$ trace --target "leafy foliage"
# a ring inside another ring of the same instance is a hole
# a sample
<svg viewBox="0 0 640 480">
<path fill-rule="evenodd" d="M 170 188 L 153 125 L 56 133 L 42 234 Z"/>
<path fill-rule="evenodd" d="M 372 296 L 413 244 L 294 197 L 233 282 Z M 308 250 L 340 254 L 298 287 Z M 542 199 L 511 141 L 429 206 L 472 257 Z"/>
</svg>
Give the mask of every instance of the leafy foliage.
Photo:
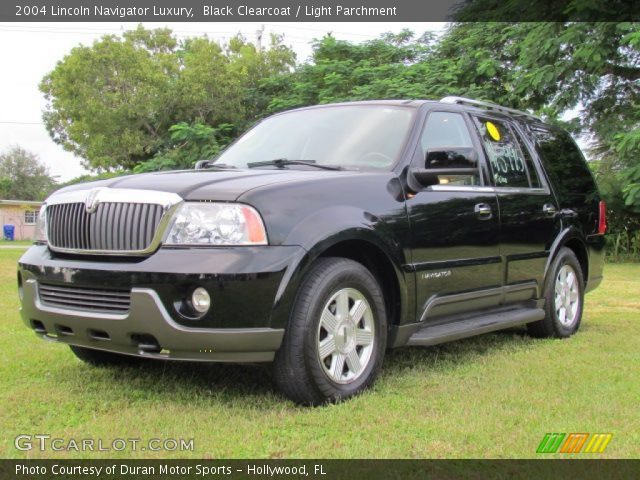
<svg viewBox="0 0 640 480">
<path fill-rule="evenodd" d="M 51 192 L 55 185 L 55 181 L 49 174 L 48 170 L 40 161 L 36 155 L 16 145 L 0 155 L 0 198 L 5 199 L 22 200 L 41 201 Z"/>
<path fill-rule="evenodd" d="M 640 230 L 634 231 L 624 231 L 607 235 L 606 236 L 607 245 L 606 256 L 607 261 L 616 263 L 623 262 L 640 262 Z"/>
<path fill-rule="evenodd" d="M 66 149 L 84 158 L 86 167 L 100 171 L 121 167 L 129 169 L 165 150 L 172 143 L 170 127 L 181 122 L 209 124 L 234 123 L 241 128 L 256 115 L 263 100 L 255 95 L 256 84 L 264 77 L 288 71 L 295 59 L 293 52 L 281 44 L 279 37 L 272 37 L 270 48 L 262 51 L 240 37 L 235 38 L 225 47 L 205 37 L 188 39 L 180 43 L 168 29 L 146 30 L 140 26 L 136 30 L 125 32 L 121 37 L 109 35 L 89 46 L 75 47 L 42 81 L 40 87 L 47 101 L 44 120 L 51 137 Z"/>
<path fill-rule="evenodd" d="M 261 87 L 273 97 L 267 109 L 271 112 L 302 106 L 352 100 L 380 98 L 415 98 L 423 97 L 426 91 L 419 82 L 420 78 L 424 79 L 424 71 L 428 66 L 426 60 L 433 47 L 434 37 L 431 33 L 417 38 L 409 31 L 404 31 L 398 34 L 387 34 L 379 39 L 358 44 L 336 39 L 330 35 L 314 42 L 312 63 L 301 65 L 295 72 L 276 78 L 269 78 Z"/>
<path fill-rule="evenodd" d="M 211 158 L 218 154 L 222 147 L 231 141 L 229 135 L 233 130 L 233 126 L 229 124 L 222 124 L 215 128 L 199 123 L 192 125 L 182 122 L 169 128 L 171 136 L 171 143 L 151 159 L 137 165 L 133 171 L 137 173 L 175 169 L 183 169 L 192 168 L 196 161 Z"/>
</svg>

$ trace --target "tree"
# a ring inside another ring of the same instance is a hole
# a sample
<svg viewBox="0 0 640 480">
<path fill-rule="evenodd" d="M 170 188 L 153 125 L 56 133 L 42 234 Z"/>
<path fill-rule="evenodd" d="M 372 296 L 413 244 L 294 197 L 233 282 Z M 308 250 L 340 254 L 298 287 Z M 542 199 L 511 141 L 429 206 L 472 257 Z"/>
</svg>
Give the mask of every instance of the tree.
<svg viewBox="0 0 640 480">
<path fill-rule="evenodd" d="M 295 72 L 268 79 L 262 82 L 261 87 L 272 98 L 267 110 L 272 112 L 300 106 L 341 101 L 377 98 L 404 98 L 419 97 L 424 92 L 420 82 L 429 77 L 422 74 L 429 64 L 423 62 L 427 57 L 433 45 L 434 37 L 429 33 L 415 39 L 414 34 L 406 30 L 398 34 L 387 34 L 378 39 L 357 44 L 336 39 L 330 35 L 314 42 L 312 62 L 300 66 Z"/>
<path fill-rule="evenodd" d="M 171 136 L 171 144 L 157 154 L 151 159 L 137 165 L 134 169 L 134 173 L 139 173 L 175 169 L 189 169 L 199 160 L 210 159 L 219 153 L 222 147 L 231 141 L 229 134 L 234 127 L 229 124 L 222 124 L 215 128 L 199 123 L 189 125 L 183 122 L 173 126 L 169 129 Z"/>
<path fill-rule="evenodd" d="M 108 35 L 91 45 L 75 47 L 43 80 L 40 87 L 48 103 L 43 118 L 52 139 L 85 160 L 85 167 L 99 171 L 106 171 L 119 168 L 130 169 L 162 152 L 172 143 L 170 127 L 184 121 L 189 124 L 201 123 L 207 125 L 234 124 L 241 129 L 256 113 L 255 101 L 248 93 L 262 77 L 288 71 L 296 60 L 293 52 L 276 38 L 268 50 L 259 50 L 239 36 L 226 45 L 221 45 L 205 37 L 178 41 L 168 29 L 147 30 L 140 26 L 136 30 L 125 32 L 122 36 Z"/>
<path fill-rule="evenodd" d="M 0 154 L 0 199 L 42 201 L 53 189 L 56 181 L 50 176 L 47 168 L 41 163 L 36 155 L 23 149 L 17 145 Z"/>
<path fill-rule="evenodd" d="M 171 107 L 174 99 L 168 88 L 180 67 L 175 55 L 176 41 L 165 28 L 149 32 L 140 29 L 125 33 L 122 38 L 112 35 L 105 36 L 90 47 L 80 46 L 73 49 L 42 81 L 40 87 L 48 103 L 43 119 L 50 135 L 66 149 L 85 159 L 84 167 L 103 171 L 118 166 L 131 168 L 139 161 L 153 155 L 164 142 L 162 132 L 175 122 Z"/>
</svg>

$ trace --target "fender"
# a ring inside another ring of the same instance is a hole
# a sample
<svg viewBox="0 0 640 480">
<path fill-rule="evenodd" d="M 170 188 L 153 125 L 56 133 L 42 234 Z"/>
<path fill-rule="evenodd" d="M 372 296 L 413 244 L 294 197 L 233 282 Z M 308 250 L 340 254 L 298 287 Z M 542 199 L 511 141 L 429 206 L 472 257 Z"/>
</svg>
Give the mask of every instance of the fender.
<svg viewBox="0 0 640 480">
<path fill-rule="evenodd" d="M 366 242 L 383 252 L 393 266 L 400 291 L 401 313 L 401 322 L 406 315 L 410 301 L 408 292 L 412 289 L 413 279 L 406 277 L 412 275 L 403 271 L 401 266 L 405 261 L 401 242 L 393 236 L 392 231 L 383 220 L 370 213 L 351 206 L 334 206 L 317 211 L 298 224 L 289 234 L 286 244 L 302 246 L 301 254 L 288 268 L 279 286 L 272 310 L 271 326 L 286 327 L 299 286 L 310 265 L 328 249 L 344 241 L 356 240 Z"/>
<path fill-rule="evenodd" d="M 588 252 L 583 237 L 578 229 L 571 225 L 569 225 L 560 232 L 552 244 L 549 250 L 549 254 L 545 266 L 543 278 L 546 279 L 550 267 L 553 260 L 561 247 L 565 245 L 569 240 L 576 239 L 582 243 L 586 251 Z M 587 280 L 585 277 L 585 283 Z"/>
</svg>

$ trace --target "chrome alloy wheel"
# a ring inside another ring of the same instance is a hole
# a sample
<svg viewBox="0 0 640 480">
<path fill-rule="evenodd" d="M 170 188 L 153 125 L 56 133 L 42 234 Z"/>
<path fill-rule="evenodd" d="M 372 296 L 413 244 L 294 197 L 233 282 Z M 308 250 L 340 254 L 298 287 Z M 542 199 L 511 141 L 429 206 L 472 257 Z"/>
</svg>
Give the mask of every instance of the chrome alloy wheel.
<svg viewBox="0 0 640 480">
<path fill-rule="evenodd" d="M 557 275 L 555 285 L 555 309 L 558 320 L 565 327 L 569 327 L 575 322 L 580 305 L 579 286 L 576 274 L 573 268 L 569 265 L 565 264 L 560 269 Z"/>
<path fill-rule="evenodd" d="M 372 309 L 364 295 L 356 289 L 350 288 L 343 288 L 335 293 L 324 306 L 318 327 L 317 336 L 317 350 L 318 358 L 327 376 L 333 381 L 340 384 L 348 384 L 357 379 L 365 370 L 371 359 L 374 346 L 375 328 Z"/>
</svg>

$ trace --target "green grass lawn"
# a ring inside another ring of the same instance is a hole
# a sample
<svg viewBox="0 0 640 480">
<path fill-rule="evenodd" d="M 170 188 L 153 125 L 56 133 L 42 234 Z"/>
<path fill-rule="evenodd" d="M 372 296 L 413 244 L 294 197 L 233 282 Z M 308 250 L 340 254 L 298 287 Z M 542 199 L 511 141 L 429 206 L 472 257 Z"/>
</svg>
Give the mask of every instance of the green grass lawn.
<svg viewBox="0 0 640 480">
<path fill-rule="evenodd" d="M 3 333 L 0 337 L 0 432 L 0 457 L 115 457 L 282 458 L 372 457 L 381 458 L 464 457 L 536 457 L 536 449 L 545 432 L 612 432 L 614 437 L 602 457 L 640 457 L 640 361 L 638 327 L 640 319 L 640 264 L 607 265 L 603 286 L 588 296 L 581 331 L 569 340 L 535 340 L 518 330 L 493 334 L 431 348 L 406 348 L 389 353 L 381 377 L 372 390 L 346 403 L 311 409 L 298 407 L 274 392 L 266 369 L 260 367 L 151 363 L 128 369 L 96 369 L 80 363 L 65 346 L 41 341 L 19 319 L 14 267 L 21 251 L 0 250 L 0 308 Z M 108 442 L 115 438 L 194 438 L 194 452 L 123 452 L 93 453 L 18 451 L 13 446 L 15 435 L 39 433 L 65 438 L 100 438 Z"/>
<path fill-rule="evenodd" d="M 0 246 L 12 246 L 23 247 L 28 246 L 33 244 L 33 240 L 19 240 L 9 241 L 4 239 L 0 239 Z"/>
</svg>

